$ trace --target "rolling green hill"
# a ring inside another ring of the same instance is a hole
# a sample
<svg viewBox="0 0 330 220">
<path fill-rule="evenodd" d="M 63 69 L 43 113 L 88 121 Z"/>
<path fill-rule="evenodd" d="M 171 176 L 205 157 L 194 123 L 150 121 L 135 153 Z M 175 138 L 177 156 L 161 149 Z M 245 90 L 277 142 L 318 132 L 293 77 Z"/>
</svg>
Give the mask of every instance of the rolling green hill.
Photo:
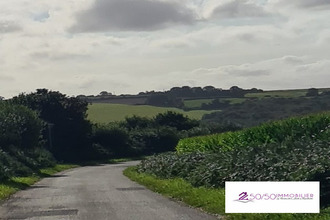
<svg viewBox="0 0 330 220">
<path fill-rule="evenodd" d="M 90 104 L 87 112 L 88 114 L 88 119 L 96 123 L 106 123 L 123 120 L 125 117 L 134 115 L 146 117 L 153 117 L 159 113 L 163 113 L 167 111 L 173 111 L 185 114 L 189 117 L 195 119 L 201 119 L 204 114 L 207 114 L 216 111 L 210 111 L 200 110 L 184 112 L 185 111 L 175 108 L 169 108 L 159 107 L 144 105 L 133 105 L 115 104 L 99 103 Z"/>
</svg>

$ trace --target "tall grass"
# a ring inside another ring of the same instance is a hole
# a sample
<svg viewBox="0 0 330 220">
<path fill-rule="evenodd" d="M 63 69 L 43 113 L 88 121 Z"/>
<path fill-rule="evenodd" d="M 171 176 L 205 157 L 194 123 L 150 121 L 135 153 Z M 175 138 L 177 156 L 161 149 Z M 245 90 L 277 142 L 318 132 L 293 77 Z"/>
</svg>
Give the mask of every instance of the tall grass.
<svg viewBox="0 0 330 220">
<path fill-rule="evenodd" d="M 176 148 L 177 152 L 181 153 L 188 152 L 207 152 L 205 151 L 220 152 L 248 146 L 272 143 L 280 143 L 286 140 L 298 140 L 302 138 L 324 140 L 328 140 L 330 136 L 330 112 L 324 112 L 326 113 L 315 114 L 302 117 L 295 117 L 284 120 L 267 123 L 260 126 L 246 129 L 240 131 L 223 133 L 214 135 L 195 137 L 180 140 Z"/>
</svg>

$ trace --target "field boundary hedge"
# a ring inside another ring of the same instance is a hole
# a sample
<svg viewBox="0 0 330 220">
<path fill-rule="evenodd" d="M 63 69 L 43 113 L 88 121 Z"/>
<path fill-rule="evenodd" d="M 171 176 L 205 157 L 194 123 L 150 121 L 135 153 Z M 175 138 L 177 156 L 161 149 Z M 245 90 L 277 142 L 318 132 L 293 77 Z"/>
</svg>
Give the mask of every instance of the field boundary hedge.
<svg viewBox="0 0 330 220">
<path fill-rule="evenodd" d="M 330 112 L 323 112 L 325 113 L 314 114 L 301 117 L 295 117 L 283 120 L 266 123 L 256 127 L 248 128 L 239 131 L 222 133 L 213 135 L 193 137 L 180 140 L 176 147 L 177 153 L 200 152 L 205 152 L 209 151 L 214 152 L 221 152 L 238 148 L 249 146 L 272 143 L 281 143 L 287 140 L 297 140 L 303 138 L 324 140 L 330 137 Z"/>
</svg>

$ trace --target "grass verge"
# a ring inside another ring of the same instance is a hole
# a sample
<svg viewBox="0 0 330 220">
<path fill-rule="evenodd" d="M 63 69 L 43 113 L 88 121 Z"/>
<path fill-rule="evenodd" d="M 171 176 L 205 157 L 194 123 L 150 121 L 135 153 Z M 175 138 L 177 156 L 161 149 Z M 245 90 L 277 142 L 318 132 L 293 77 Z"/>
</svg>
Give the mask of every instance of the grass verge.
<svg viewBox="0 0 330 220">
<path fill-rule="evenodd" d="M 220 216 L 224 219 L 228 219 L 267 220 L 293 220 L 297 219 L 306 220 L 304 219 L 313 220 L 330 220 L 330 207 L 322 210 L 320 214 L 225 214 L 225 193 L 224 189 L 214 189 L 202 187 L 197 188 L 180 178 L 168 179 L 161 179 L 151 175 L 137 172 L 135 167 L 130 167 L 124 170 L 124 175 L 136 182 L 145 186 L 149 189 L 168 197 L 174 198 L 187 204 L 205 211 L 206 212 Z"/>
<path fill-rule="evenodd" d="M 32 176 L 26 177 L 13 177 L 10 179 L 6 181 L 0 182 L 0 200 L 3 200 L 7 198 L 11 195 L 20 190 L 26 189 L 28 187 L 32 185 L 41 179 L 41 178 L 50 176 L 58 172 L 73 168 L 78 167 L 77 165 L 65 164 L 59 164 L 55 166 L 54 167 L 41 169 L 39 173 Z"/>
</svg>

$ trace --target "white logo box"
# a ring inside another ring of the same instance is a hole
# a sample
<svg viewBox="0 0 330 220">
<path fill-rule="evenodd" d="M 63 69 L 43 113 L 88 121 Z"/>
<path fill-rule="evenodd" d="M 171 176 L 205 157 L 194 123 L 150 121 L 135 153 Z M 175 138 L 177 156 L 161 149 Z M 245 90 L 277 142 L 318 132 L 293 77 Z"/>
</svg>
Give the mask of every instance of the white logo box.
<svg viewBox="0 0 330 220">
<path fill-rule="evenodd" d="M 228 213 L 320 213 L 320 183 L 315 181 L 307 181 L 305 182 L 225 182 L 225 212 Z"/>
</svg>

